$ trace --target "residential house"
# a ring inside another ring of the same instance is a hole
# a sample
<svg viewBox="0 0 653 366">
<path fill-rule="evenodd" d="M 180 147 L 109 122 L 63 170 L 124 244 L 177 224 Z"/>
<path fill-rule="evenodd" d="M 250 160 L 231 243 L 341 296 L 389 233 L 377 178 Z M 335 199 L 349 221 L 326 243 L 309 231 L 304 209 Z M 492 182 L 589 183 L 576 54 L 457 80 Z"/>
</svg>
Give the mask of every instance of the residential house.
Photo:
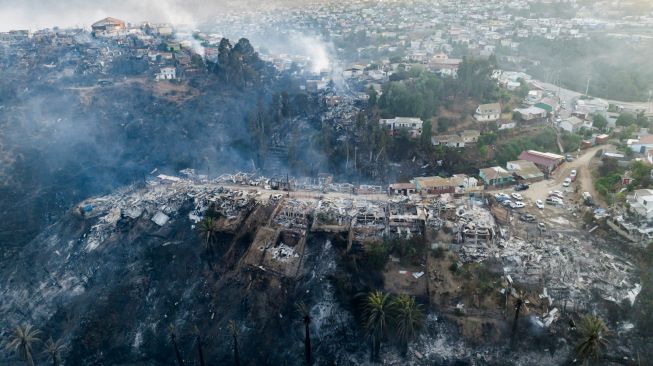
<svg viewBox="0 0 653 366">
<path fill-rule="evenodd" d="M 521 120 L 527 122 L 543 120 L 547 117 L 547 111 L 541 108 L 533 106 L 526 108 L 519 108 L 514 110 L 513 112 L 518 112 Z"/>
<path fill-rule="evenodd" d="M 389 185 L 389 194 L 392 195 L 400 195 L 407 196 L 415 193 L 416 191 L 416 187 L 414 183 L 395 183 Z"/>
<path fill-rule="evenodd" d="M 416 138 L 420 136 L 422 131 L 423 122 L 420 118 L 400 117 L 396 117 L 392 119 L 380 119 L 379 121 L 380 125 L 388 129 L 392 135 L 398 134 L 400 130 L 404 129 L 408 131 L 412 138 Z"/>
<path fill-rule="evenodd" d="M 653 190 L 649 189 L 639 189 L 632 192 L 632 194 L 627 196 L 627 201 L 629 204 L 629 209 L 630 213 L 636 216 L 640 221 L 653 222 Z"/>
<path fill-rule="evenodd" d="M 565 161 L 564 157 L 560 155 L 552 153 L 535 151 L 536 150 L 528 150 L 522 152 L 517 159 L 522 160 L 530 161 L 546 174 L 550 174 L 552 172 Z"/>
<path fill-rule="evenodd" d="M 462 140 L 465 144 L 473 144 L 477 142 L 480 137 L 480 131 L 478 130 L 465 130 L 460 133 L 460 136 Z"/>
<path fill-rule="evenodd" d="M 575 133 L 579 131 L 583 127 L 591 127 L 591 122 L 587 122 L 575 116 L 572 116 L 560 122 L 559 127 L 562 129 L 571 133 Z"/>
<path fill-rule="evenodd" d="M 474 191 L 478 189 L 478 182 L 475 178 L 460 174 L 448 178 L 438 177 L 440 176 L 426 177 L 417 177 L 412 181 L 415 185 L 417 192 L 424 194 L 434 194 L 457 193 L 463 193 L 467 191 Z"/>
<path fill-rule="evenodd" d="M 512 173 L 503 168 L 499 166 L 494 167 L 479 169 L 479 176 L 483 181 L 486 186 L 503 186 L 514 182 L 514 177 Z"/>
<path fill-rule="evenodd" d="M 124 21 L 115 18 L 107 17 L 91 25 L 93 35 L 97 37 L 109 37 L 117 35 L 126 30 L 126 25 Z"/>
<path fill-rule="evenodd" d="M 512 173 L 518 179 L 522 181 L 529 182 L 534 182 L 539 181 L 544 179 L 544 175 L 542 171 L 533 163 L 529 161 L 523 160 L 517 160 L 513 161 L 507 162 L 506 169 Z"/>
<path fill-rule="evenodd" d="M 431 141 L 433 146 L 438 146 L 443 145 L 441 146 L 456 148 L 461 148 L 465 147 L 465 141 L 458 135 L 444 135 L 432 136 Z"/>
<path fill-rule="evenodd" d="M 645 135 L 636 140 L 629 140 L 627 143 L 632 151 L 638 153 L 645 153 L 647 149 L 653 148 L 653 135 Z"/>
<path fill-rule="evenodd" d="M 474 117 L 477 121 L 482 122 L 489 122 L 496 121 L 500 119 L 501 111 L 501 103 L 493 103 L 491 104 L 483 104 L 479 105 L 475 112 Z"/>
<path fill-rule="evenodd" d="M 160 68 L 160 72 L 156 75 L 156 79 L 159 80 L 172 80 L 176 79 L 176 68 L 171 66 L 165 66 L 167 67 L 162 67 Z"/>
</svg>

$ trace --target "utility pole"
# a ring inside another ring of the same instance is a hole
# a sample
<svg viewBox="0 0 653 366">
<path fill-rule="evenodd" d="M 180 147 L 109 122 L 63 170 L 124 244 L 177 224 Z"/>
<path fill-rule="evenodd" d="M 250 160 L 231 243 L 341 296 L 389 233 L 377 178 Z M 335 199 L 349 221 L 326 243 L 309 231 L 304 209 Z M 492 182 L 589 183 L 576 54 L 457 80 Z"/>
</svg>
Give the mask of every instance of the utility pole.
<svg viewBox="0 0 653 366">
<path fill-rule="evenodd" d="M 585 96 L 590 96 L 588 95 L 590 82 L 591 78 L 591 75 L 589 76 L 588 77 L 586 91 Z"/>
<path fill-rule="evenodd" d="M 653 111 L 653 109 L 651 103 L 651 98 L 653 94 L 653 90 L 649 90 L 648 105 L 649 113 L 652 113 Z"/>
</svg>

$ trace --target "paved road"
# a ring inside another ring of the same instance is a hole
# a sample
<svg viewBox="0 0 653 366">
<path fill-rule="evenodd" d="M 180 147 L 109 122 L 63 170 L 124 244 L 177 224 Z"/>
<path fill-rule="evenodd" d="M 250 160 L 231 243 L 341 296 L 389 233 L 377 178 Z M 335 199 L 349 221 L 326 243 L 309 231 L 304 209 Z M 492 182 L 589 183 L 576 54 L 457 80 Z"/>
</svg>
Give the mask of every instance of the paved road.
<svg viewBox="0 0 653 366">
<path fill-rule="evenodd" d="M 560 100 L 566 102 L 567 109 L 561 110 L 560 117 L 563 118 L 569 117 L 575 99 L 579 98 L 583 93 L 578 92 L 560 87 L 555 85 L 537 80 L 533 80 L 533 84 L 540 87 L 545 90 L 550 92 L 559 93 Z M 644 102 L 628 102 L 605 99 L 608 103 L 618 105 L 630 110 L 646 110 L 650 114 L 653 112 L 651 103 Z"/>
</svg>

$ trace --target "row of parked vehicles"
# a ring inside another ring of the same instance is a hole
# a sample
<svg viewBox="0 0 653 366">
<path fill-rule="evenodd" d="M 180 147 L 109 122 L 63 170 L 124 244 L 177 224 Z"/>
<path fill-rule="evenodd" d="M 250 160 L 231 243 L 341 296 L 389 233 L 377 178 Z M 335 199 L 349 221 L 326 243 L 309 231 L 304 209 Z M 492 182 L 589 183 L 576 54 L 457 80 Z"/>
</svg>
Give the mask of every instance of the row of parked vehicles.
<svg viewBox="0 0 653 366">
<path fill-rule="evenodd" d="M 494 195 L 495 199 L 502 205 L 506 207 L 509 207 L 513 209 L 519 209 L 525 207 L 523 200 L 523 196 L 516 192 L 515 192 L 510 195 L 503 193 L 498 193 Z"/>
</svg>

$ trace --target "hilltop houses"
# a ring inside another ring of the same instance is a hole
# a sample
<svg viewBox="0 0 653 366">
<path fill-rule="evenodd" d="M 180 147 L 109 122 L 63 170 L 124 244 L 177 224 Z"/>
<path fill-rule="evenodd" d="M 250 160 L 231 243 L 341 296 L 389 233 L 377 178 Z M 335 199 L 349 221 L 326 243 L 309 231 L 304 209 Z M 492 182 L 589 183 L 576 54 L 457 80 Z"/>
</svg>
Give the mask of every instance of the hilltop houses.
<svg viewBox="0 0 653 366">
<path fill-rule="evenodd" d="M 474 119 L 480 122 L 491 122 L 499 120 L 501 115 L 501 103 L 493 103 L 491 104 L 482 104 L 478 106 L 474 115 Z"/>
</svg>

